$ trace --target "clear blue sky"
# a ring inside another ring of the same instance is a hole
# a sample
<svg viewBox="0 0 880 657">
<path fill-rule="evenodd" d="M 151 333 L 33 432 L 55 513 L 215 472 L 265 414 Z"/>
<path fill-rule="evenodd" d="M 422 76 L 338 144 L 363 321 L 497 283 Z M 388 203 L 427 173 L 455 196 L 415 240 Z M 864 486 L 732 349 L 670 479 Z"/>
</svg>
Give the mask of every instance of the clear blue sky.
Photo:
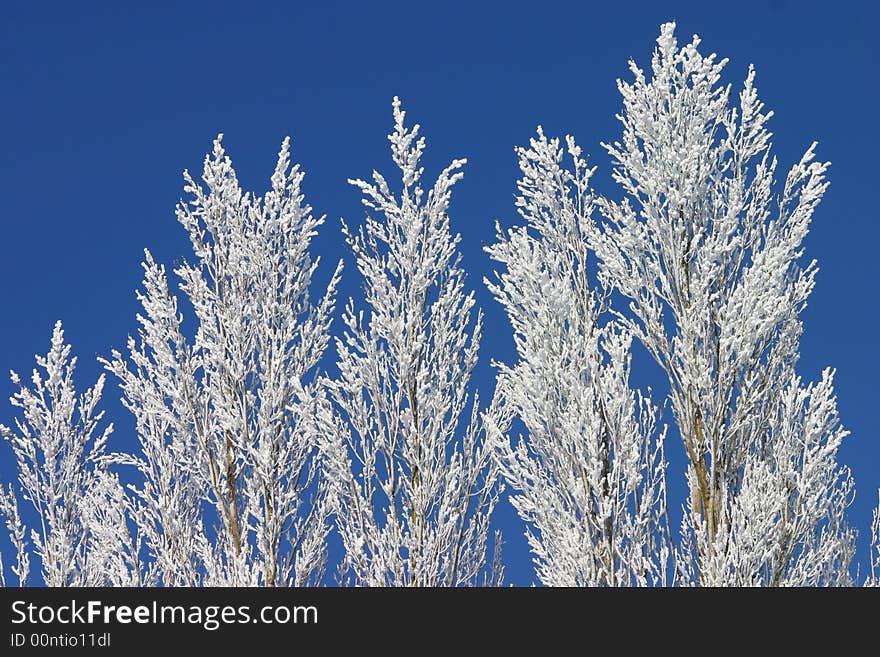
<svg viewBox="0 0 880 657">
<path fill-rule="evenodd" d="M 397 94 L 428 139 L 427 171 L 434 174 L 453 157 L 468 156 L 465 180 L 455 187 L 451 216 L 463 239 L 464 261 L 488 319 L 477 385 L 488 394 L 493 384 L 489 360 L 512 357 L 507 321 L 480 282 L 491 266 L 480 245 L 493 239 L 493 219 L 512 222 L 516 171 L 513 145 L 525 143 L 540 122 L 550 134 L 572 133 L 593 157 L 600 191 L 612 192 L 607 159 L 598 144 L 620 134 L 613 116 L 621 107 L 614 79 L 627 76 L 628 57 L 647 66 L 660 23 L 676 19 L 680 41 L 700 33 L 704 49 L 730 58 L 726 80 L 737 85 L 754 62 L 761 96 L 776 115 L 771 124 L 780 162 L 788 167 L 815 138 L 820 157 L 833 161 L 830 190 L 815 217 L 806 252 L 821 263 L 818 284 L 806 312 L 801 373 L 815 379 L 825 365 L 835 365 L 841 414 L 853 434 L 840 455 L 855 473 L 859 493 L 850 516 L 862 533 L 859 556 L 864 561 L 870 512 L 880 481 L 880 415 L 877 410 L 878 242 L 877 200 L 878 94 L 876 26 L 880 17 L 874 3 L 768 1 L 704 2 L 504 2 L 368 3 L 308 2 L 65 3 L 6 1 L 0 10 L 0 190 L 0 371 L 30 372 L 34 353 L 45 353 L 53 322 L 60 317 L 80 359 L 80 386 L 90 385 L 99 371 L 94 357 L 120 347 L 133 330 L 143 247 L 167 264 L 189 254 L 188 241 L 173 217 L 184 167 L 197 172 L 214 136 L 221 131 L 244 186 L 263 192 L 283 136 L 292 136 L 294 157 L 307 171 L 305 190 L 310 203 L 329 220 L 314 247 L 331 262 L 344 254 L 338 217 L 357 223 L 363 217 L 357 192 L 344 181 L 390 167 L 385 137 L 391 126 L 391 98 Z M 506 501 L 497 515 L 507 541 L 508 574 L 514 583 L 531 583 L 531 567 L 519 522 Z M 116 446 L 130 444 L 132 427 L 111 386 L 106 407 L 117 425 Z M 10 423 L 10 382 L 0 381 L 0 421 Z M 9 479 L 11 452 L 0 446 L 0 476 Z M 344 294 L 356 294 L 355 269 L 348 266 Z M 676 456 L 672 475 L 681 476 L 681 463 Z"/>
</svg>

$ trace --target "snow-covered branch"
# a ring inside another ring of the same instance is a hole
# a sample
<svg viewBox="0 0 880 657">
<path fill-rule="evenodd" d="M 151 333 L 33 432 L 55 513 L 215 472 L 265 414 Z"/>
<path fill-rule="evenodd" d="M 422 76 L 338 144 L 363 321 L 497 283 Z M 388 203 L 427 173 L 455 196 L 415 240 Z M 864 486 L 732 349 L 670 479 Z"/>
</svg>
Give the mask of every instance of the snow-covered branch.
<svg viewBox="0 0 880 657">
<path fill-rule="evenodd" d="M 48 586 L 117 586 L 137 584 L 138 548 L 127 525 L 121 487 L 117 478 L 107 467 L 111 456 L 105 448 L 113 427 L 111 423 L 100 429 L 104 413 L 98 409 L 104 385 L 103 374 L 93 387 L 78 396 L 74 383 L 76 358 L 71 356 L 71 346 L 65 343 L 62 325 L 58 321 L 53 331 L 50 350 L 46 356 L 37 356 L 31 379 L 32 387 L 27 387 L 16 373 L 12 373 L 12 382 L 20 388 L 9 401 L 21 411 L 13 429 L 0 424 L 0 432 L 12 446 L 18 473 L 17 483 L 0 490 L 0 508 L 16 552 L 16 563 L 12 570 L 21 585 L 27 584 L 31 561 L 29 552 L 31 546 L 41 565 L 41 581 Z M 30 502 L 36 514 L 36 526 L 27 527 L 19 510 L 19 498 Z"/>
<path fill-rule="evenodd" d="M 203 187 L 185 172 L 185 190 L 192 200 L 178 204 L 177 218 L 189 234 L 196 260 L 177 267 L 181 290 L 192 306 L 196 326 L 194 339 L 187 339 L 177 297 L 171 294 L 164 268 L 146 252 L 139 339 L 129 338 L 127 360 L 117 351 L 105 366 L 119 378 L 126 406 L 135 416 L 141 452 L 122 461 L 136 466 L 143 483 L 132 488 L 131 510 L 152 558 L 150 580 L 167 585 L 301 585 L 317 582 L 323 573 L 329 508 L 326 481 L 318 475 L 320 468 L 314 418 L 324 392 L 315 371 L 327 345 L 341 262 L 321 299 L 313 305 L 308 294 L 319 261 L 309 258 L 309 243 L 324 219 L 314 217 L 301 192 L 302 170 L 290 162 L 289 139 L 283 142 L 269 190 L 262 198 L 243 192 L 219 137 L 204 164 Z"/>
<path fill-rule="evenodd" d="M 513 327 L 519 361 L 513 366 L 499 365 L 498 388 L 502 400 L 519 418 L 529 432 L 515 444 L 500 431 L 493 431 L 502 470 L 516 493 L 511 500 L 522 518 L 529 524 L 528 539 L 535 557 L 538 579 L 547 586 L 617 586 L 665 584 L 670 553 L 666 516 L 666 494 L 663 440 L 665 429 L 658 428 L 658 414 L 648 398 L 629 388 L 631 335 L 615 323 L 599 327 L 600 300 L 588 284 L 586 235 L 595 203 L 589 188 L 592 172 L 572 138 L 566 140 L 572 168 L 563 167 L 563 150 L 557 139 L 548 139 L 540 128 L 528 148 L 517 148 L 522 175 L 516 205 L 526 224 L 498 234 L 498 242 L 485 250 L 507 269 L 486 285 L 506 310 Z"/>
<path fill-rule="evenodd" d="M 498 495 L 497 472 L 484 437 L 484 422 L 477 395 L 470 393 L 469 383 L 477 358 L 482 322 L 480 313 L 473 322 L 474 293 L 466 293 L 457 248 L 459 237 L 450 232 L 448 211 L 452 187 L 462 176 L 463 160 L 453 160 L 427 192 L 421 185 L 424 139 L 417 136 L 420 127 L 406 128 L 399 100 L 393 100 L 395 128 L 389 137 L 393 160 L 400 171 L 401 189 L 398 197 L 382 175 L 374 171 L 372 183 L 351 180 L 363 193 L 363 204 L 376 215 L 367 217 L 360 231 L 342 227 L 363 279 L 364 311 L 351 299 L 343 314 L 344 335 L 337 340 L 339 378 L 331 384 L 336 411 L 326 419 L 329 457 L 335 491 L 337 524 L 345 547 L 344 579 L 359 585 L 457 586 L 477 584 L 485 568 L 488 525 Z M 484 414 L 493 418 L 498 411 L 492 405 Z"/>
<path fill-rule="evenodd" d="M 827 163 L 815 161 L 813 145 L 787 175 L 780 195 L 773 193 L 776 168 L 766 124 L 772 115 L 758 99 L 751 67 L 736 105 L 731 107 L 730 87 L 718 84 L 726 60 L 700 54 L 698 38 L 679 48 L 672 23 L 662 26 L 649 75 L 632 62 L 633 83 L 617 82 L 624 103 L 622 141 L 604 145 L 615 163 L 614 178 L 626 194 L 623 202 L 604 198 L 599 203 L 604 220 L 590 235 L 590 244 L 600 261 L 600 282 L 629 299 L 629 307 L 618 316 L 667 372 L 672 408 L 689 461 L 690 523 L 696 553 L 689 567 L 703 583 L 809 584 L 846 582 L 852 536 L 842 517 L 852 485 L 848 471 L 836 467 L 836 449 L 844 434 L 838 423 L 829 375 L 815 387 L 802 387 L 794 372 L 801 330 L 800 314 L 814 285 L 816 264 L 799 265 L 812 214 L 827 188 Z M 760 522 L 769 523 L 761 541 L 776 537 L 771 559 L 764 544 L 750 548 L 746 535 Z M 797 419 L 816 412 L 815 423 L 797 429 Z M 762 517 L 737 519 L 749 509 Z M 776 497 L 765 498 L 771 486 Z"/>
</svg>

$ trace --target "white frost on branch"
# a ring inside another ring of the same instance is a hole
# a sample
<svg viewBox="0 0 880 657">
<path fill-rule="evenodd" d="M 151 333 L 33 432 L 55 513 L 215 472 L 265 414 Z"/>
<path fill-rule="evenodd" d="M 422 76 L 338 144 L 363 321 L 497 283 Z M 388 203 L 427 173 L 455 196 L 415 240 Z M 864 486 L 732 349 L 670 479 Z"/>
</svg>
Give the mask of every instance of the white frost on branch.
<svg viewBox="0 0 880 657">
<path fill-rule="evenodd" d="M 343 578 L 358 585 L 413 586 L 477 585 L 486 568 L 486 546 L 490 517 L 498 495 L 497 471 L 484 438 L 478 396 L 469 394 L 469 383 L 477 358 L 483 316 L 472 322 L 473 293 L 466 293 L 457 245 L 460 238 L 450 232 L 448 212 L 452 186 L 462 177 L 463 160 L 453 160 L 427 192 L 422 188 L 420 160 L 426 143 L 415 127 L 407 129 L 398 98 L 393 102 L 395 129 L 389 137 L 393 159 L 400 171 L 403 187 L 398 198 L 381 174 L 373 172 L 373 183 L 351 180 L 363 192 L 363 204 L 374 213 L 357 233 L 342 225 L 362 277 L 366 312 L 350 300 L 344 312 L 345 335 L 337 341 L 339 377 L 331 386 L 337 412 L 327 415 L 327 445 L 337 503 L 336 520 L 345 550 Z"/>
<path fill-rule="evenodd" d="M 790 380 L 767 423 L 767 430 L 759 438 L 761 443 L 743 464 L 739 487 L 734 494 L 724 496 L 727 505 L 720 521 L 717 541 L 725 548 L 711 550 L 696 516 L 691 521 L 698 527 L 697 542 L 710 555 L 701 566 L 701 580 L 705 585 L 728 586 L 778 586 L 847 585 L 851 583 L 848 568 L 854 554 L 855 534 L 845 523 L 845 512 L 854 495 L 854 483 L 847 470 L 837 465 L 836 456 L 840 443 L 849 434 L 840 425 L 832 383 L 833 371 L 825 370 L 819 383 L 804 386 L 796 376 Z"/>
<path fill-rule="evenodd" d="M 120 380 L 126 406 L 135 416 L 141 452 L 122 461 L 135 465 L 143 482 L 132 489 L 131 511 L 152 558 L 148 581 L 168 585 L 305 585 L 319 581 L 324 570 L 329 508 L 326 480 L 321 476 L 313 417 L 324 393 L 315 370 L 327 346 L 341 262 L 318 304 L 309 302 L 309 289 L 319 261 L 309 258 L 309 243 L 324 219 L 313 217 L 300 188 L 305 173 L 290 161 L 289 139 L 283 142 L 268 192 L 262 198 L 242 191 L 220 136 L 204 162 L 203 187 L 185 172 L 185 190 L 193 198 L 177 206 L 177 218 L 189 234 L 196 260 L 174 269 L 196 318 L 195 340 L 187 340 L 177 298 L 170 293 L 165 270 L 146 252 L 139 337 L 128 341 L 129 360 L 116 351 L 106 365 Z"/>
<path fill-rule="evenodd" d="M 617 81 L 624 105 L 622 141 L 604 145 L 615 163 L 613 178 L 625 191 L 624 201 L 600 200 L 604 223 L 591 233 L 590 244 L 600 261 L 599 281 L 629 299 L 628 312 L 619 313 L 620 319 L 665 370 L 669 380 L 672 408 L 688 458 L 689 508 L 684 528 L 689 557 L 679 563 L 682 577 L 708 584 L 767 584 L 810 585 L 847 583 L 853 536 L 842 517 L 853 489 L 849 471 L 836 465 L 837 448 L 845 433 L 839 426 L 829 372 L 818 385 L 804 387 L 794 373 L 801 331 L 800 314 L 814 285 L 816 264 L 798 265 L 813 212 L 827 189 L 827 163 L 814 161 L 814 144 L 788 173 L 780 196 L 773 191 L 776 168 L 766 124 L 772 115 L 758 99 L 751 67 L 736 106 L 730 107 L 731 87 L 718 85 L 726 60 L 700 54 L 698 37 L 679 49 L 672 22 L 662 26 L 649 77 L 632 61 L 633 83 Z"/>
<path fill-rule="evenodd" d="M 13 371 L 11 381 L 20 388 L 9 401 L 22 412 L 13 429 L 0 424 L 0 432 L 12 446 L 18 473 L 17 486 L 0 487 L 0 513 L 4 516 L 16 554 L 16 563 L 12 570 L 21 585 L 26 585 L 30 568 L 29 539 L 40 562 L 42 582 L 48 586 L 120 586 L 137 584 L 138 544 L 127 527 L 122 491 L 117 477 L 108 470 L 107 441 L 114 428 L 111 423 L 99 431 L 104 412 L 97 410 L 104 384 L 104 375 L 99 376 L 96 385 L 78 397 L 73 378 L 77 360 L 64 340 L 62 325 L 59 321 L 54 327 L 49 354 L 36 357 L 38 368 L 33 370 L 29 389 Z M 19 511 L 19 498 L 29 502 L 36 513 L 38 526 L 26 527 Z"/>
<path fill-rule="evenodd" d="M 499 365 L 498 390 L 503 401 L 521 420 L 529 433 L 516 444 L 500 431 L 493 431 L 502 470 L 514 493 L 512 502 L 529 527 L 527 538 L 534 554 L 539 581 L 548 586 L 620 586 L 665 584 L 670 553 L 666 517 L 665 463 L 662 452 L 665 429 L 658 429 L 658 414 L 649 399 L 629 388 L 631 336 L 615 324 L 599 327 L 600 300 L 588 284 L 586 236 L 595 202 L 589 188 L 592 172 L 572 138 L 566 140 L 573 167 L 563 167 L 563 152 L 558 139 L 547 139 L 540 127 L 529 148 L 517 148 L 522 177 L 518 184 L 517 209 L 527 224 L 505 232 L 498 228 L 498 242 L 485 250 L 507 269 L 486 284 L 511 318 L 519 361 L 513 366 Z"/>
</svg>

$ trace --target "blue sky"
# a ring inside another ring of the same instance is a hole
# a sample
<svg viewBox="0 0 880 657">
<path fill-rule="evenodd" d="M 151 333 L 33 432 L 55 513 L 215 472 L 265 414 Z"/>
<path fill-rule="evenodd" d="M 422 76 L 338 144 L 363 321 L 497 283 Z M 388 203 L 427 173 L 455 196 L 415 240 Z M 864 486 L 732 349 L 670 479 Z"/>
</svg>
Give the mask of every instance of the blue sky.
<svg viewBox="0 0 880 657">
<path fill-rule="evenodd" d="M 822 269 L 806 312 L 800 372 L 814 379 L 827 364 L 836 367 L 840 412 L 851 433 L 840 458 L 853 469 L 859 491 L 850 516 L 862 533 L 859 556 L 864 563 L 870 512 L 880 483 L 880 416 L 877 412 L 878 237 L 875 164 L 878 144 L 876 23 L 880 16 L 873 3 L 752 2 L 504 3 L 297 3 L 68 3 L 7 1 L 0 12 L 0 145 L 0 371 L 30 372 L 34 353 L 45 353 L 54 320 L 61 319 L 80 359 L 80 386 L 91 385 L 99 370 L 94 358 L 122 345 L 133 330 L 143 247 L 167 264 L 189 255 L 189 244 L 172 211 L 182 193 L 181 170 L 196 171 L 219 131 L 246 188 L 265 190 L 283 136 L 292 136 L 294 158 L 306 168 L 305 193 L 317 212 L 329 215 L 314 250 L 326 258 L 323 273 L 344 253 L 338 218 L 357 223 L 363 216 L 357 192 L 344 181 L 391 167 L 385 137 L 391 126 L 391 98 L 397 94 L 429 140 L 425 164 L 434 175 L 453 157 L 468 156 L 465 179 L 455 188 L 451 212 L 454 228 L 461 233 L 464 262 L 487 318 L 478 386 L 488 394 L 494 384 L 489 359 L 510 359 L 512 343 L 506 320 L 481 283 L 491 267 L 480 246 L 492 240 L 494 218 L 511 223 L 517 169 L 512 147 L 526 142 L 540 122 L 551 135 L 573 134 L 599 167 L 595 185 L 613 195 L 607 158 L 598 145 L 620 134 L 614 115 L 621 106 L 614 79 L 626 76 L 629 57 L 647 66 L 660 23 L 676 19 L 680 41 L 700 33 L 704 49 L 730 59 L 725 80 L 739 85 L 750 62 L 756 64 L 759 94 L 776 115 L 771 123 L 777 155 L 787 168 L 816 139 L 820 157 L 832 161 L 830 190 L 816 215 L 806 248 Z M 513 583 L 531 583 L 531 567 L 520 524 L 505 501 L 497 516 L 506 538 L 508 573 Z M 112 386 L 105 405 L 118 427 L 117 447 L 130 440 L 132 428 Z M 343 294 L 357 294 L 355 270 L 349 257 Z M 8 480 L 10 452 L 1 446 L 0 476 Z M 11 407 L 0 403 L 0 421 L 10 423 Z M 13 387 L 4 376 L 0 396 L 5 401 Z"/>
</svg>

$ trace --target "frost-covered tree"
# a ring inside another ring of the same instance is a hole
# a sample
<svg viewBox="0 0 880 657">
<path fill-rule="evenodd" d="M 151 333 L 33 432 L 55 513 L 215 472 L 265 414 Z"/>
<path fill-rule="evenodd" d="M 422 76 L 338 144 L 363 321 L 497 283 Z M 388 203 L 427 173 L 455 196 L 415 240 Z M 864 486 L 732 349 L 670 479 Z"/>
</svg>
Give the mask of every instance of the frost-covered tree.
<svg viewBox="0 0 880 657">
<path fill-rule="evenodd" d="M 0 515 L 4 516 L 16 554 L 16 563 L 11 568 L 21 586 L 28 583 L 32 552 L 40 559 L 42 583 L 48 586 L 121 586 L 138 584 L 138 542 L 127 525 L 122 488 L 117 477 L 108 470 L 107 441 L 113 430 L 112 423 L 100 429 L 104 413 L 98 409 L 105 380 L 103 373 L 92 388 L 78 396 L 74 383 L 76 358 L 71 356 L 71 346 L 64 343 L 62 324 L 57 322 L 53 331 L 50 350 L 46 356 L 36 356 L 38 368 L 33 370 L 30 389 L 14 371 L 11 380 L 19 389 L 9 401 L 20 410 L 21 417 L 15 419 L 15 429 L 0 425 L 0 432 L 12 447 L 18 474 L 17 483 L 0 488 Z M 34 526 L 28 527 L 20 514 L 19 499 L 29 502 L 35 513 Z M 7 585 L 0 562 L 0 584 Z"/>
<path fill-rule="evenodd" d="M 340 268 L 336 270 L 323 297 L 313 305 L 308 294 L 318 262 L 309 256 L 309 242 L 324 219 L 314 217 L 301 192 L 302 170 L 290 162 L 289 139 L 283 142 L 269 190 L 262 198 L 242 191 L 220 136 L 204 162 L 203 187 L 185 171 L 185 189 L 192 199 L 177 206 L 177 219 L 189 234 L 196 260 L 174 269 L 194 313 L 195 337 L 188 340 L 177 297 L 170 292 L 164 268 L 146 253 L 138 340 L 128 338 L 128 360 L 116 351 L 105 366 L 119 378 L 125 404 L 135 417 L 141 452 L 123 461 L 135 466 L 143 480 L 131 489 L 131 512 L 151 558 L 146 581 L 166 585 L 305 585 L 319 580 L 324 569 L 329 508 L 326 480 L 320 476 L 314 417 L 323 393 L 315 370 L 326 348 Z"/>
<path fill-rule="evenodd" d="M 672 23 L 662 25 L 649 76 L 632 61 L 633 82 L 617 82 L 623 98 L 623 140 L 605 145 L 615 164 L 613 178 L 626 194 L 622 202 L 605 198 L 598 202 L 604 219 L 589 241 L 598 258 L 600 284 L 623 295 L 629 306 L 618 317 L 655 358 L 668 376 L 672 409 L 688 458 L 689 498 L 679 570 L 682 578 L 708 585 L 810 585 L 847 583 L 854 538 L 843 517 L 852 494 L 851 474 L 836 463 L 837 449 L 846 433 L 840 426 L 829 370 L 818 384 L 804 385 L 794 372 L 802 327 L 799 316 L 815 283 L 816 263 L 798 264 L 811 218 L 826 189 L 827 163 L 814 161 L 814 145 L 788 173 L 780 192 L 775 191 L 776 163 L 766 125 L 772 115 L 758 99 L 752 67 L 733 107 L 730 87 L 718 84 L 726 60 L 700 54 L 698 38 L 679 48 Z"/>
<path fill-rule="evenodd" d="M 666 569 L 670 556 L 666 515 L 665 463 L 662 450 L 664 431 L 657 428 L 657 413 L 647 398 L 629 388 L 631 335 L 613 323 L 599 327 L 600 300 L 590 287 L 587 271 L 588 250 L 586 236 L 592 221 L 595 199 L 590 189 L 591 170 L 570 136 L 566 145 L 574 167 L 563 168 L 563 149 L 557 139 L 548 139 L 540 128 L 528 148 L 517 149 L 522 175 L 516 205 L 526 224 L 505 232 L 498 228 L 498 242 L 485 250 L 507 269 L 486 285 L 506 310 L 512 324 L 519 359 L 514 366 L 499 365 L 498 394 L 524 424 L 528 435 L 515 444 L 499 432 L 494 432 L 503 473 L 515 492 L 511 502 L 529 526 L 527 537 L 534 554 L 539 581 L 549 586 L 619 586 L 667 584 Z"/>
<path fill-rule="evenodd" d="M 339 378 L 331 384 L 336 413 L 327 419 L 327 449 L 337 505 L 336 520 L 345 550 L 343 580 L 366 586 L 450 586 L 476 584 L 485 572 L 487 533 L 498 490 L 497 475 L 484 434 L 478 397 L 469 393 L 469 382 L 477 359 L 482 320 L 480 313 L 473 322 L 474 295 L 466 292 L 457 246 L 460 237 L 451 234 L 448 213 L 452 187 L 462 176 L 463 160 L 453 160 L 427 192 L 421 187 L 424 139 L 418 136 L 419 127 L 407 128 L 398 98 L 393 102 L 395 129 L 389 137 L 393 161 L 400 170 L 402 186 L 398 197 L 381 174 L 373 172 L 373 183 L 351 180 L 363 193 L 363 204 L 377 215 L 367 216 L 363 228 L 353 233 L 343 221 L 343 230 L 363 280 L 365 311 L 350 299 L 343 315 L 344 335 L 337 340 Z"/>
</svg>

